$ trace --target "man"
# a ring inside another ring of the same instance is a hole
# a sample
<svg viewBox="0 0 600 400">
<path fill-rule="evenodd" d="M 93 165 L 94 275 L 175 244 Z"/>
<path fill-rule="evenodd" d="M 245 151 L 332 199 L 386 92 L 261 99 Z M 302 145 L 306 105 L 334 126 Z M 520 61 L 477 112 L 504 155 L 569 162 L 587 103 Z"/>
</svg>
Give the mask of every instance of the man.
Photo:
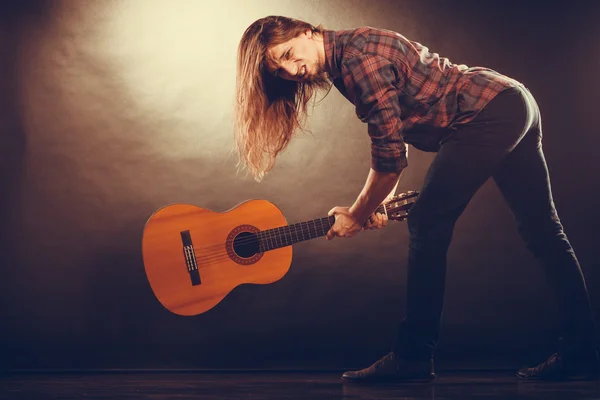
<svg viewBox="0 0 600 400">
<path fill-rule="evenodd" d="M 538 258 L 554 287 L 561 310 L 562 330 L 558 351 L 536 367 L 522 369 L 516 374 L 522 379 L 556 379 L 594 375 L 598 365 L 598 355 L 594 341 L 594 327 L 585 282 L 577 259 L 564 231 L 553 203 L 548 173 L 541 145 L 541 116 L 534 97 L 521 83 L 487 68 L 457 65 L 398 33 L 369 27 L 350 30 L 331 31 L 292 18 L 270 16 L 256 21 L 243 34 L 238 51 L 235 134 L 237 149 L 242 162 L 259 182 L 273 166 L 277 155 L 284 150 L 297 130 L 302 129 L 308 102 L 317 90 L 331 88 L 331 83 L 355 106 L 357 117 L 367 125 L 371 143 L 371 167 L 364 187 L 351 207 L 335 207 L 329 212 L 337 218 L 326 238 L 352 237 L 362 229 L 380 228 L 388 223 L 384 215 L 372 215 L 375 208 L 394 193 L 402 170 L 408 166 L 406 142 L 425 151 L 437 152 L 408 219 L 409 241 L 407 302 L 406 318 L 401 322 L 392 352 L 364 370 L 344 372 L 343 379 L 359 381 L 390 379 L 402 381 L 427 381 L 433 378 L 433 353 L 437 344 L 443 305 L 447 253 L 455 223 L 476 191 L 491 177 L 496 183 L 518 221 L 519 231 L 531 252 Z"/>
</svg>

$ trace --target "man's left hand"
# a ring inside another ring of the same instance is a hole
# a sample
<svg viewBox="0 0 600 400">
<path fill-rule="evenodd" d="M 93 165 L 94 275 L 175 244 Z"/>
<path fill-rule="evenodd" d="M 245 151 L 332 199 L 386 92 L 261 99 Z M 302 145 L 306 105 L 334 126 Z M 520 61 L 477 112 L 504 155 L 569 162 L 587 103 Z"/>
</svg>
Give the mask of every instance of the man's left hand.
<svg viewBox="0 0 600 400">
<path fill-rule="evenodd" d="M 326 235 L 326 239 L 330 240 L 337 236 L 338 237 L 347 237 L 347 238 L 355 236 L 359 232 L 360 232 L 363 226 L 359 223 L 349 211 L 349 207 L 334 207 L 329 211 L 328 216 L 335 215 L 336 218 L 334 224 L 330 229 Z"/>
</svg>

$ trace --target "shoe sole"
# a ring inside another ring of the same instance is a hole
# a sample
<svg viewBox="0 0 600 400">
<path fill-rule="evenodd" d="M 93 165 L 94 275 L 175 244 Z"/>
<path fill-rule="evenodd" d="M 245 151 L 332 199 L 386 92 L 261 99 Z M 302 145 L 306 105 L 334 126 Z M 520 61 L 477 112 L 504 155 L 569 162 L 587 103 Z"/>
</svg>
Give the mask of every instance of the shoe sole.
<svg viewBox="0 0 600 400">
<path fill-rule="evenodd" d="M 342 377 L 341 379 L 346 382 L 357 383 L 385 383 L 383 382 L 392 383 L 428 383 L 436 379 L 437 375 L 434 373 L 426 377 L 395 377 L 391 376 L 385 377 L 363 378 L 354 378 Z"/>
<path fill-rule="evenodd" d="M 525 376 L 518 373 L 517 372 L 516 377 L 523 381 L 538 381 L 536 382 L 543 381 L 590 381 L 598 379 L 598 375 L 584 375 L 552 376 L 547 377 L 533 376 Z"/>
</svg>

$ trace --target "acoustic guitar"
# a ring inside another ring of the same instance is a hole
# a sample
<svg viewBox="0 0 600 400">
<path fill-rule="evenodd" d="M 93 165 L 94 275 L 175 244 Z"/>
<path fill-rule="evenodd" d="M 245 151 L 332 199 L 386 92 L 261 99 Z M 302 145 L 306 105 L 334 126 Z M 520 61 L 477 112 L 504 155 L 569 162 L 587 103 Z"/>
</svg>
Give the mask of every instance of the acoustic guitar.
<svg viewBox="0 0 600 400">
<path fill-rule="evenodd" d="M 154 294 L 162 305 L 175 314 L 186 316 L 198 315 L 213 308 L 240 284 L 268 284 L 280 280 L 288 271 L 292 263 L 292 244 L 325 236 L 335 221 L 335 216 L 331 216 L 288 225 L 284 215 L 277 206 L 267 200 L 249 200 L 225 212 L 216 212 L 188 204 L 175 204 L 162 207 L 152 214 L 144 227 L 142 243 L 143 262 L 148 280 Z M 401 221 L 407 218 L 408 212 L 418 195 L 417 191 L 410 191 L 395 196 L 377 208 L 376 212 L 387 214 L 388 220 Z"/>
</svg>

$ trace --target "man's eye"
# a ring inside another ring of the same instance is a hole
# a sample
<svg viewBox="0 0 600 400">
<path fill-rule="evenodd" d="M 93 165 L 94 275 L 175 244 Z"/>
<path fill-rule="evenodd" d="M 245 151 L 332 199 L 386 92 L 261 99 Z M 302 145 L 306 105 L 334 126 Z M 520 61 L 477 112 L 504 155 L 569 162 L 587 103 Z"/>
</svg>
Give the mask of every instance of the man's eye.
<svg viewBox="0 0 600 400">
<path fill-rule="evenodd" d="M 291 55 L 291 50 L 288 50 L 286 54 L 286 58 L 289 59 L 290 59 Z"/>
</svg>

